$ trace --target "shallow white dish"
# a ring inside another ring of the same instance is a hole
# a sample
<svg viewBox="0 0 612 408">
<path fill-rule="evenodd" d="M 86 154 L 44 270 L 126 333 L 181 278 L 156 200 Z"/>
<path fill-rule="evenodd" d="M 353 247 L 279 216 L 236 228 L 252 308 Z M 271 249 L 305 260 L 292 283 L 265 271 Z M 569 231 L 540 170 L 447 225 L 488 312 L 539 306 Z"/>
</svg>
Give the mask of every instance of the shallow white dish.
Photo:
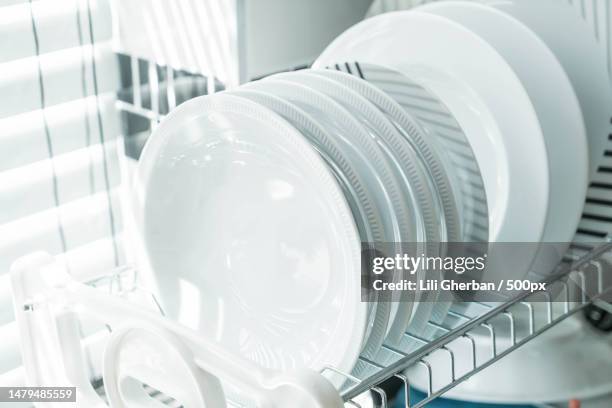
<svg viewBox="0 0 612 408">
<path fill-rule="evenodd" d="M 396 69 L 423 84 L 443 100 L 466 132 L 483 173 L 489 208 L 491 241 L 521 242 L 537 242 L 541 239 L 548 206 L 549 178 L 545 145 L 535 111 L 521 82 L 508 64 L 491 46 L 462 26 L 445 18 L 415 11 L 407 11 L 387 14 L 371 18 L 352 27 L 332 42 L 315 63 L 314 67 L 322 67 L 340 61 L 353 61 L 366 62 Z M 524 259 L 524 264 L 516 269 L 526 270 L 531 262 Z"/>
<path fill-rule="evenodd" d="M 338 184 L 323 161 L 301 134 L 272 111 L 248 100 L 224 94 L 191 99 L 173 111 L 158 127 L 143 151 L 137 173 L 138 220 L 146 249 L 149 266 L 155 278 L 154 287 L 167 316 L 221 343 L 228 349 L 264 366 L 285 370 L 294 367 L 308 367 L 319 370 L 328 365 L 350 372 L 358 356 L 366 324 L 366 304 L 360 301 L 360 239 L 349 207 Z"/>
<path fill-rule="evenodd" d="M 463 1 L 430 4 L 418 9 L 450 18 L 471 30 L 493 46 L 510 64 L 524 85 L 540 119 L 547 151 L 550 174 L 550 198 L 542 241 L 560 243 L 554 246 L 542 247 L 532 269 L 542 275 L 548 274 L 561 259 L 575 233 L 584 204 L 588 180 L 588 148 L 584 122 L 578 100 L 567 75 L 553 53 L 529 28 L 508 14 L 487 5 Z"/>
</svg>

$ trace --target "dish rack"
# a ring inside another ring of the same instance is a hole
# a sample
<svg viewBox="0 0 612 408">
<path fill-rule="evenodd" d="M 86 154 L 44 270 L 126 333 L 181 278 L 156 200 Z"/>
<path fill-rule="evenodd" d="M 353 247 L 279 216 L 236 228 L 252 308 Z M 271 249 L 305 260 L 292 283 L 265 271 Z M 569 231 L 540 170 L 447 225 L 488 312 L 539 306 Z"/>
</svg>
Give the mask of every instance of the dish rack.
<svg viewBox="0 0 612 408">
<path fill-rule="evenodd" d="M 375 373 L 364 379 L 358 379 L 333 367 L 327 367 L 323 370 L 342 377 L 347 381 L 340 394 L 347 406 L 362 407 L 356 398 L 365 393 L 376 395 L 381 407 L 389 407 L 389 396 L 382 384 L 393 378 L 400 380 L 404 391 L 404 407 L 419 408 L 434 400 L 570 317 L 593 306 L 593 314 L 612 313 L 612 280 L 608 283 L 605 278 L 612 270 L 612 243 L 606 242 L 589 250 L 582 244 L 571 249 L 559 271 L 546 278 L 547 290 L 527 293 L 495 305 L 480 302 L 481 313 L 469 313 L 453 310 L 448 313 L 454 323 L 427 323 L 434 334 L 427 338 L 408 332 L 404 335 L 423 345 L 409 354 L 386 345 L 382 347 L 398 356 L 397 360 L 388 366 L 383 366 L 360 356 L 361 362 L 375 369 Z M 125 136 L 126 152 L 135 159 L 139 155 L 138 146 L 142 144 L 138 135 L 153 129 L 169 110 L 177 105 L 177 79 L 191 85 L 190 95 L 207 94 L 222 89 L 222 85 L 201 76 L 184 72 L 179 72 L 128 56 L 120 56 L 120 60 L 130 65 L 122 71 L 131 73 L 133 86 L 120 92 L 116 107 L 124 116 L 124 122 L 139 118 L 148 128 Z M 406 370 L 422 370 L 427 382 L 419 385 L 426 390 L 426 397 L 416 402 L 411 402 L 411 384 Z M 470 345 L 472 366 L 467 370 L 459 367 L 454 346 L 460 342 Z M 89 283 L 95 286 L 106 279 L 112 292 L 114 285 L 120 289 L 121 279 L 130 269 L 124 268 L 110 272 L 109 276 Z M 152 302 L 163 317 L 163 310 L 153 294 L 148 293 Z M 442 364 L 431 362 L 430 357 L 441 354 L 446 356 Z M 499 340 L 501 336 L 509 336 L 510 343 L 502 348 Z M 449 378 L 445 385 L 434 385 L 434 378 Z M 18 310 L 31 310 L 31 304 L 16 305 Z M 484 343 L 476 339 L 484 332 L 487 339 Z M 143 82 L 141 74 L 143 70 L 148 73 Z M 160 393 L 151 388 L 151 395 Z M 543 310 L 544 320 L 540 319 Z"/>
<path fill-rule="evenodd" d="M 332 367 L 326 367 L 324 371 L 343 377 L 347 382 L 340 394 L 347 406 L 363 407 L 356 399 L 362 394 L 371 392 L 381 407 L 389 407 L 390 396 L 382 384 L 391 379 L 397 379 L 404 390 L 404 404 L 406 408 L 418 408 L 424 406 L 513 352 L 524 345 L 570 317 L 590 309 L 589 316 L 595 319 L 612 311 L 612 280 L 607 283 L 605 277 L 609 270 L 607 257 L 612 254 L 612 240 L 605 237 L 599 246 L 582 243 L 574 245 L 569 250 L 559 271 L 546 278 L 547 290 L 526 293 L 498 304 L 478 303 L 481 313 L 470 313 L 452 310 L 448 313 L 453 319 L 452 323 L 427 322 L 435 334 L 429 338 L 423 338 L 411 333 L 404 334 L 423 345 L 409 354 L 383 344 L 383 348 L 399 357 L 395 362 L 386 367 L 360 356 L 360 361 L 378 370 L 363 380 Z M 190 96 L 209 94 L 224 89 L 223 84 L 210 78 L 187 72 L 178 72 L 171 68 L 122 54 L 120 58 L 123 73 L 129 73 L 129 79 L 121 82 L 132 84 L 120 92 L 117 108 L 124 116 L 122 122 L 138 120 L 142 123 L 140 132 L 124 132 L 126 153 L 137 159 L 143 144 L 142 135 L 155 128 L 156 124 L 177 104 L 176 80 L 191 84 Z M 427 382 L 419 385 L 425 393 L 424 399 L 411 403 L 411 385 L 406 370 L 421 370 Z M 472 363 L 469 369 L 459 369 L 453 345 L 462 342 L 470 346 Z M 445 356 L 446 364 L 432 364 L 428 358 L 436 354 Z M 440 376 L 449 379 L 444 386 L 434 386 L 434 378 Z M 510 343 L 500 347 L 500 332 L 510 336 Z M 569 298 L 572 288 L 580 294 L 578 301 Z M 475 333 L 486 334 L 487 342 L 477 341 Z M 536 309 L 543 310 L 544 319 L 539 318 Z M 152 294 L 155 305 L 159 305 Z"/>
<path fill-rule="evenodd" d="M 612 245 L 606 237 L 596 237 L 606 241 L 596 248 L 583 244 L 574 246 L 562 271 L 547 278 L 549 291 L 526 293 L 497 305 L 480 303 L 481 312 L 475 314 L 453 310 L 449 313 L 454 323 L 427 323 L 436 334 L 431 338 L 423 338 L 410 332 L 405 335 L 423 345 L 410 354 L 382 345 L 399 358 L 390 366 L 382 366 L 361 357 L 362 362 L 377 369 L 376 373 L 364 379 L 358 379 L 333 367 L 327 367 L 326 371 L 332 372 L 345 378 L 348 384 L 340 393 L 347 406 L 362 407 L 356 397 L 369 392 L 375 395 L 381 407 L 389 407 L 390 396 L 382 384 L 394 378 L 401 382 L 404 392 L 404 406 L 413 408 L 424 406 L 485 369 L 572 316 L 592 308 L 592 315 L 612 313 L 611 298 L 612 282 L 604 282 L 609 269 L 607 257 L 612 253 Z M 180 71 L 128 55 L 119 55 L 123 74 L 129 75 L 130 81 L 122 81 L 124 86 L 118 96 L 117 107 L 123 116 L 126 155 L 137 159 L 145 137 L 169 111 L 180 103 L 182 99 L 213 93 L 224 89 L 224 85 L 215 79 L 191 72 Z M 411 404 L 410 398 L 412 385 L 406 373 L 408 369 L 419 370 L 425 374 L 426 382 L 423 387 L 426 392 L 425 398 Z M 472 368 L 463 371 L 457 365 L 457 356 L 452 347 L 460 341 L 471 348 Z M 510 345 L 502 348 L 498 341 L 502 333 L 510 333 Z M 442 354 L 447 362 L 443 365 L 432 364 L 429 357 Z M 447 377 L 451 380 L 442 387 L 433 385 L 436 377 Z M 572 288 L 583 295 L 578 301 L 569 298 Z M 484 343 L 477 341 L 475 333 L 482 336 L 483 331 L 488 340 Z M 154 295 L 149 294 L 153 304 L 163 313 Z M 539 319 L 536 311 L 544 308 L 544 319 Z M 110 274 L 111 279 L 118 274 L 115 269 Z M 552 294 L 561 294 L 561 301 Z M 526 333 L 520 327 L 527 327 Z"/>
</svg>

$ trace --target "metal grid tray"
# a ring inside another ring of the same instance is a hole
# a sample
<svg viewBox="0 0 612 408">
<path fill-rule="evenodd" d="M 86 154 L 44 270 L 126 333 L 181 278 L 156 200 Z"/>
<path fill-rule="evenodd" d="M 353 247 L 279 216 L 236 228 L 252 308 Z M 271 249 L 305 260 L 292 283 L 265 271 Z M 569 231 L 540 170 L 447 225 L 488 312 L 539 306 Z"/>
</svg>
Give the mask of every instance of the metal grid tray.
<svg viewBox="0 0 612 408">
<path fill-rule="evenodd" d="M 340 373 L 354 384 L 341 393 L 343 398 L 350 406 L 361 407 L 353 399 L 365 392 L 370 391 L 379 395 L 382 407 L 388 407 L 388 397 L 381 386 L 386 381 L 394 377 L 402 381 L 404 389 L 404 404 L 406 408 L 419 408 L 432 401 L 527 343 L 561 322 L 592 305 L 596 305 L 607 312 L 612 313 L 612 306 L 609 302 L 612 291 L 612 283 L 604 283 L 607 263 L 604 258 L 612 253 L 612 243 L 605 243 L 568 264 L 562 271 L 545 279 L 547 290 L 526 293 L 494 306 L 482 303 L 485 310 L 482 314 L 475 316 L 452 311 L 448 313 L 463 323 L 453 326 L 429 322 L 441 334 L 432 340 L 421 339 L 410 333 L 404 334 L 422 342 L 423 346 L 409 354 L 384 345 L 388 349 L 402 357 L 387 367 L 368 361 L 364 362 L 378 367 L 379 371 L 362 381 L 346 373 Z M 414 404 L 410 402 L 410 382 L 404 372 L 416 366 L 425 371 L 427 378 L 426 397 Z M 467 342 L 471 347 L 472 368 L 458 374 L 455 355 L 452 344 L 456 342 Z M 430 364 L 426 358 L 436 353 L 443 353 L 447 355 L 447 364 L 443 366 Z M 473 333 L 477 329 L 484 329 L 488 334 L 488 345 L 485 350 L 475 339 Z M 539 323 L 535 316 L 535 301 L 540 302 L 545 309 L 545 320 Z M 502 332 L 509 336 L 509 345 L 503 348 L 499 346 L 498 334 Z M 451 379 L 444 386 L 434 388 L 433 380 L 437 376 Z M 516 328 L 522 323 L 529 329 L 521 336 Z M 578 299 L 570 298 L 571 287 L 578 288 Z M 490 356 L 483 362 L 477 363 L 487 352 Z"/>
</svg>

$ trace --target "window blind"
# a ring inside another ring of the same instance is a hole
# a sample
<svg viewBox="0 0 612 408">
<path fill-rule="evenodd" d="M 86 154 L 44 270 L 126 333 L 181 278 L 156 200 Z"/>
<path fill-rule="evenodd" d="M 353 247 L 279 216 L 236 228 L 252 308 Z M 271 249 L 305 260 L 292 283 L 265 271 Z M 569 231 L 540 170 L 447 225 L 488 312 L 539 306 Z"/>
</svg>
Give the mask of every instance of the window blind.
<svg viewBox="0 0 612 408">
<path fill-rule="evenodd" d="M 124 263 L 120 201 L 121 174 L 119 165 L 121 144 L 118 113 L 115 107 L 115 95 L 120 85 L 117 59 L 111 48 L 112 26 L 110 5 L 107 0 L 0 0 L 0 386 L 23 382 L 17 326 L 14 322 L 8 276 L 10 265 L 19 257 L 35 251 L 46 251 L 56 256 L 74 276 L 84 279 Z"/>
</svg>

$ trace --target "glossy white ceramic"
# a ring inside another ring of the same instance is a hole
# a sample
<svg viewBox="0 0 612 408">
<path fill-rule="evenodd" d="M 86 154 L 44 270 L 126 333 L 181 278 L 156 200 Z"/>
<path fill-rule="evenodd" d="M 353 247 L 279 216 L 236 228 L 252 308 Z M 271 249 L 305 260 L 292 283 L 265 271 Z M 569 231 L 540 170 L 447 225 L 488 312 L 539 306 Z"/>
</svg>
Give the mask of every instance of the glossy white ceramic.
<svg viewBox="0 0 612 408">
<path fill-rule="evenodd" d="M 588 138 L 590 163 L 589 172 L 592 181 L 595 177 L 597 169 L 602 161 L 610 130 L 612 106 L 612 90 L 606 67 L 605 56 L 598 44 L 589 24 L 581 18 L 571 6 L 555 0 L 514 0 L 510 1 L 493 1 L 487 2 L 492 6 L 516 18 L 526 25 L 541 38 L 555 55 L 563 67 L 572 84 L 582 109 Z"/>
<path fill-rule="evenodd" d="M 541 39 L 525 25 L 508 14 L 490 6 L 466 1 L 434 3 L 418 9 L 449 18 L 461 24 L 475 33 L 494 47 L 512 67 L 525 87 L 537 113 L 542 129 L 547 152 L 550 175 L 550 196 L 542 241 L 558 243 L 559 245 L 542 247 L 532 268 L 541 274 L 549 273 L 561 259 L 575 233 L 583 209 L 588 181 L 588 147 L 584 122 L 579 103 L 568 77 L 555 56 Z"/>
<path fill-rule="evenodd" d="M 416 149 L 394 124 L 393 117 L 387 116 L 380 105 L 386 106 L 385 102 L 379 103 L 377 96 L 382 96 L 366 82 L 345 74 L 329 70 L 312 70 L 298 78 L 312 86 L 343 102 L 346 107 L 351 106 L 355 112 L 355 116 L 360 117 L 365 126 L 385 147 L 388 156 L 395 167 L 404 189 L 405 204 L 414 207 L 408 209 L 412 217 L 419 220 L 419 232 L 402 231 L 404 242 L 415 242 L 427 239 L 431 242 L 437 242 L 451 235 L 456 238 L 460 235 L 457 223 L 457 205 L 454 197 L 449 197 L 445 200 L 438 197 L 437 186 L 425 165 L 417 154 Z M 442 187 L 448 187 L 450 183 L 446 182 Z M 447 219 L 451 226 L 447 227 Z M 315 80 L 311 77 L 319 77 Z"/>
</svg>

